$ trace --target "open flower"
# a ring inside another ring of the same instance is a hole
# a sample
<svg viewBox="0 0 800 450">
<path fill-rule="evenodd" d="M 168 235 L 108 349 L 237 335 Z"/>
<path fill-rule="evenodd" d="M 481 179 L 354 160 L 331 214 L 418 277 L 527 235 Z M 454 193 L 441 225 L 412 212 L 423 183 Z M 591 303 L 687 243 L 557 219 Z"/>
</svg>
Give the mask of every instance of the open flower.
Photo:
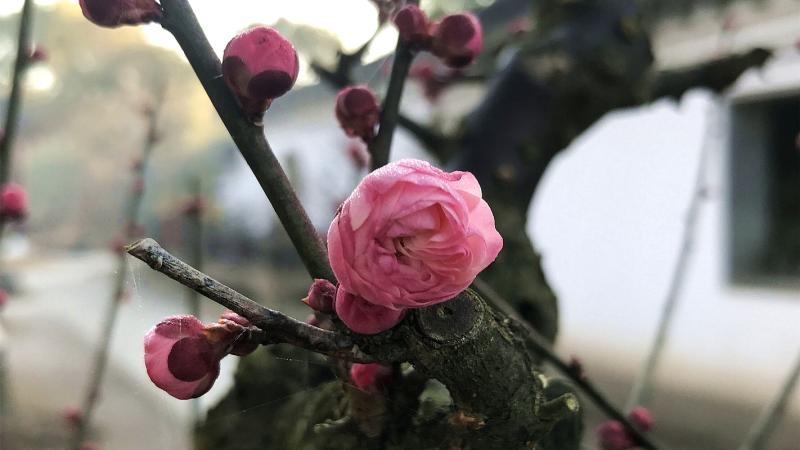
<svg viewBox="0 0 800 450">
<path fill-rule="evenodd" d="M 242 108 L 250 120 L 259 124 L 263 114 L 269 107 L 273 99 L 282 96 L 293 87 L 299 72 L 299 61 L 295 50 L 291 43 L 273 28 L 262 26 L 256 26 L 237 35 L 227 44 L 223 55 L 222 70 L 224 79 L 237 98 Z"/>
<path fill-rule="evenodd" d="M 90 21 L 100 26 L 107 27 L 117 27 L 123 25 L 138 25 L 161 20 L 162 16 L 162 12 L 160 6 L 153 0 L 80 0 L 79 3 L 84 16 Z"/>
<path fill-rule="evenodd" d="M 344 204 L 328 230 L 328 246 L 331 265 L 340 283 L 339 289 L 361 298 L 364 302 L 392 310 L 427 306 L 453 298 L 470 284 L 478 273 L 494 260 L 502 247 L 502 238 L 496 230 L 491 209 L 481 197 L 481 190 L 475 177 L 467 172 L 445 172 L 419 160 L 401 160 L 378 169 L 364 178 Z M 341 293 L 337 295 L 337 314 L 342 317 L 339 307 Z"/>
<path fill-rule="evenodd" d="M 154 384 L 176 398 L 184 400 L 201 396 L 211 388 L 219 373 L 219 364 L 221 359 L 228 354 L 243 356 L 255 350 L 259 343 L 248 339 L 249 335 L 245 328 L 251 325 L 246 319 L 231 312 L 225 312 L 217 323 L 205 325 L 193 316 L 171 316 L 161 321 L 147 333 L 144 340 L 145 362 L 148 375 Z"/>
</svg>

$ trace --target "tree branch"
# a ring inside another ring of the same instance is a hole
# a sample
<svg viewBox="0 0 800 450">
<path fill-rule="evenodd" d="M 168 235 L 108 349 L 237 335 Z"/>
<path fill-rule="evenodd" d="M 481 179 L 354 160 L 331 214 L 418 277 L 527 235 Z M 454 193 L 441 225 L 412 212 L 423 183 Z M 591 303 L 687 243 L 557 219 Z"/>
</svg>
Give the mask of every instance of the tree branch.
<svg viewBox="0 0 800 450">
<path fill-rule="evenodd" d="M 516 327 L 521 330 L 527 344 L 531 346 L 542 358 L 554 366 L 557 370 L 570 379 L 590 398 L 593 403 L 609 417 L 620 422 L 641 447 L 652 450 L 657 450 L 657 446 L 634 425 L 623 412 L 613 405 L 594 385 L 586 376 L 582 376 L 569 364 L 561 359 L 552 349 L 548 341 L 542 336 L 525 320 L 519 314 L 514 307 L 498 294 L 493 288 L 480 278 L 476 278 L 472 284 L 491 305 L 508 316 Z"/>
<path fill-rule="evenodd" d="M 759 450 L 763 449 L 775 427 L 781 419 L 794 390 L 800 378 L 800 354 L 775 399 L 767 406 L 749 432 L 744 442 L 739 448 L 739 450 Z"/>
<path fill-rule="evenodd" d="M 253 325 L 263 330 L 265 334 L 263 341 L 263 345 L 286 343 L 325 355 L 354 362 L 367 363 L 376 361 L 372 357 L 362 352 L 347 335 L 314 327 L 277 311 L 265 307 L 185 263 L 162 248 L 155 240 L 146 238 L 129 245 L 126 250 L 129 254 L 146 263 L 153 269 L 186 286 L 217 303 L 248 319 Z"/>
<path fill-rule="evenodd" d="M 310 275 L 314 278 L 322 278 L 335 282 L 335 278 L 328 262 L 326 249 L 265 137 L 263 128 L 252 124 L 245 118 L 235 99 L 222 78 L 221 65 L 198 22 L 188 0 L 163 0 L 161 4 L 164 12 L 162 26 L 173 34 L 186 56 L 228 131 L 268 198 Z"/>
</svg>

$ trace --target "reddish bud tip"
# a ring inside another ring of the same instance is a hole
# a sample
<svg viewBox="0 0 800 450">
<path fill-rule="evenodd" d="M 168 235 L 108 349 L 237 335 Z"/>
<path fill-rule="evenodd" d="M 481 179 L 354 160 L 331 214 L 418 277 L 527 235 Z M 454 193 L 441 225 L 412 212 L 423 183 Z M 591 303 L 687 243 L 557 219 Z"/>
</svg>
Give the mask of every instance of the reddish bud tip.
<svg viewBox="0 0 800 450">
<path fill-rule="evenodd" d="M 163 320 L 147 333 L 144 340 L 145 362 L 148 375 L 154 384 L 174 397 L 182 400 L 199 397 L 209 390 L 219 374 L 219 361 L 223 355 L 218 354 L 217 350 L 205 337 L 203 324 L 194 316 L 172 316 Z"/>
<path fill-rule="evenodd" d="M 375 363 L 367 364 L 362 364 L 356 363 L 351 366 L 350 373 L 351 380 L 355 386 L 362 390 L 373 393 L 382 392 L 386 391 L 392 380 L 392 371 L 390 367 Z"/>
<path fill-rule="evenodd" d="M 2 310 L 7 304 L 9 299 L 9 295 L 6 290 L 0 289 L 0 310 Z"/>
<path fill-rule="evenodd" d="M 28 214 L 28 197 L 24 188 L 17 183 L 9 182 L 0 189 L 0 215 L 12 220 L 21 220 Z"/>
<path fill-rule="evenodd" d="M 621 423 L 617 421 L 606 421 L 599 426 L 596 430 L 596 433 L 599 443 L 603 450 L 626 450 L 634 447 L 634 443 L 632 439 Z"/>
<path fill-rule="evenodd" d="M 30 49 L 29 50 L 29 62 L 45 62 L 48 58 L 48 54 L 45 48 L 39 45 L 37 45 Z"/>
<path fill-rule="evenodd" d="M 264 112 L 268 109 L 273 99 L 281 96 L 290 90 L 296 81 L 299 70 L 299 61 L 295 50 L 291 43 L 275 30 L 265 26 L 258 26 L 242 32 L 229 42 L 224 51 L 222 67 L 224 79 L 237 98 L 248 118 L 255 123 L 260 123 Z"/>
<path fill-rule="evenodd" d="M 470 13 L 462 13 L 446 16 L 434 26 L 432 49 L 433 53 L 442 59 L 444 63 L 453 68 L 461 68 L 471 64 L 481 51 L 483 43 L 482 30 L 481 25 L 476 16 Z"/>
<path fill-rule="evenodd" d="M 162 15 L 161 7 L 153 0 L 80 0 L 80 6 L 84 16 L 90 21 L 100 26 L 113 28 L 124 25 L 138 25 L 151 22 L 160 22 Z"/>
<path fill-rule="evenodd" d="M 363 169 L 369 166 L 371 157 L 366 147 L 361 142 L 354 140 L 350 140 L 346 149 L 347 154 L 352 164 L 358 169 Z"/>
<path fill-rule="evenodd" d="M 82 410 L 80 408 L 73 406 L 68 406 L 63 410 L 62 415 L 63 419 L 71 426 L 75 427 L 79 426 L 82 422 L 84 417 Z"/>
<path fill-rule="evenodd" d="M 654 424 L 654 420 L 652 414 L 649 409 L 641 406 L 637 406 L 630 411 L 629 416 L 630 420 L 639 428 L 644 431 L 650 431 Z"/>
<path fill-rule="evenodd" d="M 324 313 L 330 313 L 334 311 L 334 304 L 337 288 L 330 281 L 323 279 L 315 279 L 309 289 L 308 294 L 302 301 L 313 310 Z"/>
<path fill-rule="evenodd" d="M 404 314 L 404 310 L 394 310 L 368 302 L 362 298 L 347 292 L 343 289 L 339 288 L 336 295 L 335 310 L 338 317 L 347 327 L 357 333 L 369 335 L 379 333 L 390 329 L 400 322 Z"/>
<path fill-rule="evenodd" d="M 206 327 L 205 335 L 213 342 L 219 342 L 220 347 L 227 343 L 229 348 L 227 352 L 237 356 L 244 356 L 248 355 L 257 349 L 261 343 L 250 338 L 250 334 L 247 328 L 251 326 L 250 320 L 230 310 L 226 310 L 221 316 L 217 324 L 213 324 Z M 217 325 L 222 325 L 222 333 Z"/>
<path fill-rule="evenodd" d="M 394 17 L 394 22 L 402 39 L 412 45 L 420 49 L 425 49 L 430 46 L 431 36 L 429 31 L 430 25 L 427 15 L 416 5 L 405 5 Z"/>
<path fill-rule="evenodd" d="M 371 90 L 365 85 L 349 86 L 339 91 L 336 99 L 335 114 L 341 126 L 347 135 L 353 137 L 359 137 L 366 142 L 370 141 L 375 135 L 375 128 L 378 123 L 380 114 L 380 109 L 377 98 Z"/>
</svg>

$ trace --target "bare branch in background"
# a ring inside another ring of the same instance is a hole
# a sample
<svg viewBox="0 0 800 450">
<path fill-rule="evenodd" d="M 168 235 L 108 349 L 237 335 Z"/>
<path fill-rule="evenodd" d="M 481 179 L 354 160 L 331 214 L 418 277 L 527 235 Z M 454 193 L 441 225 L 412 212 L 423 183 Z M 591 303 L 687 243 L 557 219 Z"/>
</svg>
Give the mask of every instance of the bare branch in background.
<svg viewBox="0 0 800 450">
<path fill-rule="evenodd" d="M 498 294 L 493 288 L 480 278 L 476 278 L 473 285 L 484 298 L 497 309 L 508 316 L 515 325 L 522 330 L 526 343 L 532 347 L 542 358 L 551 364 L 564 375 L 569 378 L 590 398 L 593 403 L 609 417 L 620 422 L 641 447 L 652 450 L 657 450 L 657 446 L 633 424 L 623 412 L 612 404 L 594 385 L 586 376 L 576 371 L 574 367 L 564 361 L 553 351 L 549 342 L 542 336 L 526 321 L 519 314 L 514 307 Z"/>
<path fill-rule="evenodd" d="M 155 241 L 148 238 L 129 245 L 127 249 L 128 253 L 146 263 L 155 270 L 162 273 L 219 304 L 248 319 L 251 323 L 265 332 L 264 344 L 286 343 L 332 357 L 362 363 L 374 362 L 374 359 L 360 351 L 355 345 L 351 338 L 343 334 L 318 328 L 292 318 L 280 312 L 265 307 L 192 267 L 169 253 Z"/>
<path fill-rule="evenodd" d="M 83 418 L 76 427 L 71 446 L 75 450 L 81 450 L 91 425 L 91 420 L 99 398 L 101 385 L 106 371 L 113 334 L 121 304 L 125 296 L 125 284 L 127 277 L 127 259 L 124 253 L 119 250 L 118 255 L 116 275 L 111 298 L 102 321 L 102 327 L 96 350 L 89 374 L 89 382 L 81 408 Z M 164 92 L 157 92 L 155 96 L 157 104 L 146 108 L 147 129 L 141 157 L 133 163 L 132 173 L 133 179 L 124 215 L 123 232 L 124 239 L 129 240 L 135 238 L 137 233 L 137 224 L 144 193 L 146 166 L 152 152 L 159 140 L 158 133 L 158 116 Z"/>
<path fill-rule="evenodd" d="M 765 448 L 769 438 L 780 421 L 785 411 L 791 397 L 800 379 L 800 353 L 777 395 L 774 399 L 764 410 L 748 433 L 743 444 L 739 448 L 739 450 L 761 450 Z"/>
</svg>

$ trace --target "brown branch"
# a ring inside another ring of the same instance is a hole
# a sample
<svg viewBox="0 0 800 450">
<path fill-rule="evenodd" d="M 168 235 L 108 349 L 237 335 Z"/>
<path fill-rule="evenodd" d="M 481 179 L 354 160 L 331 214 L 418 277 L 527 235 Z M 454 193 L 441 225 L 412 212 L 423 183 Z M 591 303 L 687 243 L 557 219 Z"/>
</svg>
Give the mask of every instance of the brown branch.
<svg viewBox="0 0 800 450">
<path fill-rule="evenodd" d="M 592 401 L 600 409 L 609 417 L 621 423 L 638 445 L 646 449 L 657 450 L 657 446 L 632 423 L 625 414 L 611 403 L 594 385 L 587 377 L 580 374 L 569 364 L 561 359 L 552 349 L 548 341 L 542 336 L 526 321 L 521 317 L 514 307 L 503 298 L 489 285 L 480 278 L 476 278 L 473 285 L 482 296 L 494 307 L 509 317 L 512 322 L 522 333 L 527 344 L 531 346 L 542 358 L 551 364 L 564 375 L 571 379 Z"/>
<path fill-rule="evenodd" d="M 111 298 L 103 318 L 100 336 L 93 360 L 89 381 L 81 409 L 83 416 L 74 433 L 71 448 L 75 450 L 81 449 L 91 424 L 92 416 L 97 404 L 103 379 L 106 371 L 112 338 L 120 307 L 125 294 L 125 283 L 127 276 L 127 259 L 121 251 L 118 255 L 116 275 Z M 144 191 L 144 178 L 147 162 L 158 141 L 158 111 L 160 107 L 160 103 L 147 111 L 147 131 L 141 156 L 134 164 L 132 169 L 133 181 L 124 214 L 123 234 L 126 240 L 134 239 L 137 228 L 136 223 L 140 212 Z M 158 92 L 156 99 L 163 99 L 163 92 Z"/>
<path fill-rule="evenodd" d="M 163 0 L 161 4 L 164 12 L 162 26 L 173 34 L 186 56 L 228 131 L 268 198 L 310 275 L 314 278 L 324 278 L 335 283 L 335 278 L 329 265 L 326 249 L 265 137 L 263 128 L 250 123 L 242 112 L 222 77 L 221 64 L 210 45 L 187 0 Z"/>
<path fill-rule="evenodd" d="M 255 326 L 263 330 L 265 334 L 262 343 L 266 345 L 271 344 L 286 343 L 325 355 L 360 363 L 375 362 L 374 358 L 362 352 L 347 335 L 318 328 L 292 318 L 278 311 L 267 308 L 194 268 L 163 249 L 154 239 L 146 238 L 129 245 L 126 250 L 129 254 L 146 263 L 153 269 L 194 290 L 200 294 L 246 318 Z"/>
</svg>

